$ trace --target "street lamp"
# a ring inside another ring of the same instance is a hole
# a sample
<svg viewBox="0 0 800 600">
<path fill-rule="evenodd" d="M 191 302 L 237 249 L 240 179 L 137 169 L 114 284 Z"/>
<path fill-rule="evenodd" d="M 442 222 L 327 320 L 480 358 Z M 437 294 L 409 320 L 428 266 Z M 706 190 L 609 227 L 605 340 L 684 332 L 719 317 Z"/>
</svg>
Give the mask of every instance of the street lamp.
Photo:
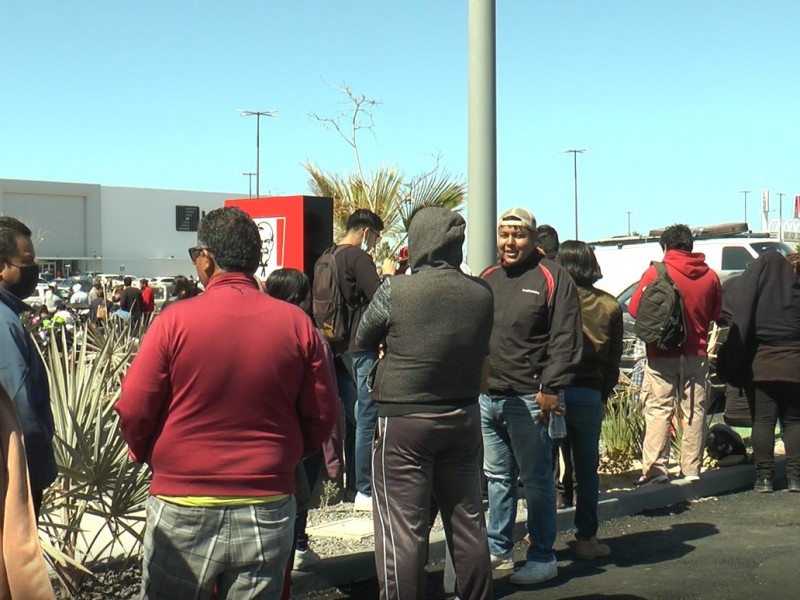
<svg viewBox="0 0 800 600">
<path fill-rule="evenodd" d="M 577 164 L 577 155 L 587 152 L 587 149 L 572 149 L 562 150 L 562 153 L 572 153 L 574 158 L 574 200 L 575 222 L 575 240 L 579 239 L 578 234 L 578 187 Z"/>
<path fill-rule="evenodd" d="M 631 217 L 632 211 L 626 211 L 627 217 L 627 234 L 630 238 L 631 234 Z"/>
<path fill-rule="evenodd" d="M 249 197 L 252 198 L 252 177 L 257 174 L 256 173 L 248 172 L 242 172 L 241 175 L 244 176 L 248 176 L 249 180 Z"/>
<path fill-rule="evenodd" d="M 785 193 L 776 193 L 779 198 L 779 241 L 783 243 L 783 233 L 782 210 L 782 199 Z"/>
<path fill-rule="evenodd" d="M 742 190 L 737 193 L 740 193 L 744 195 L 744 219 L 746 225 L 747 223 L 747 194 L 751 193 L 751 191 L 749 190 Z"/>
<path fill-rule="evenodd" d="M 256 146 L 257 152 L 256 169 L 256 196 L 260 198 L 260 120 L 261 116 L 275 117 L 278 116 L 278 111 L 274 110 L 262 111 L 254 111 L 239 109 L 238 111 L 241 116 L 257 116 L 257 129 Z"/>
</svg>

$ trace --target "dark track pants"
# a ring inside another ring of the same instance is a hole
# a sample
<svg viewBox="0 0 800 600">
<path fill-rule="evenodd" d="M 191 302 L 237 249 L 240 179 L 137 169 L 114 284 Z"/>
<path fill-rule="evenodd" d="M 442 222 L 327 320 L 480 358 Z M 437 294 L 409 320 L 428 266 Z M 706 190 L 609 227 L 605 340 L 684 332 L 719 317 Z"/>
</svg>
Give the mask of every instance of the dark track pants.
<svg viewBox="0 0 800 600">
<path fill-rule="evenodd" d="M 481 443 L 480 410 L 477 404 L 443 414 L 421 414 L 378 418 L 372 456 L 373 517 L 375 532 L 375 561 L 382 599 L 425 599 L 425 570 L 432 494 L 439 506 L 449 549 L 454 561 L 459 599 L 465 600 L 483 600 L 492 598 L 492 577 L 480 487 L 480 459 Z"/>
</svg>

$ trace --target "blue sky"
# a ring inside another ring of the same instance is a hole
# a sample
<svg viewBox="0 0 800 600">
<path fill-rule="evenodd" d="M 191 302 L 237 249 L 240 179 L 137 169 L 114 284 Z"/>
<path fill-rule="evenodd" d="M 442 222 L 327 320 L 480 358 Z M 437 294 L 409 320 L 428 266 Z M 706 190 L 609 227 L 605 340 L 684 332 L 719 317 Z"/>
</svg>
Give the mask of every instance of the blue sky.
<svg viewBox="0 0 800 600">
<path fill-rule="evenodd" d="M 308 115 L 332 116 L 348 108 L 340 84 L 379 101 L 373 133 L 360 138 L 365 169 L 394 163 L 409 175 L 430 169 L 438 153 L 442 167 L 467 179 L 467 0 L 409 0 L 398 2 L 280 0 L 205 2 L 4 0 L 0 6 L 0 177 L 90 183 L 119 186 L 248 193 L 248 179 L 239 173 L 255 170 L 255 119 L 238 116 L 237 109 L 279 110 L 279 118 L 261 120 L 261 193 L 307 194 L 306 159 L 327 170 L 343 172 L 355 168 L 349 147 L 333 133 Z M 797 40 L 800 4 L 794 0 L 759 3 L 748 1 L 499 0 L 497 14 L 498 209 L 522 205 L 560 230 L 562 239 L 574 237 L 572 155 L 559 153 L 565 148 L 589 148 L 578 160 L 580 238 L 588 240 L 627 233 L 627 210 L 634 230 L 643 231 L 675 222 L 703 225 L 744 218 L 743 190 L 750 190 L 747 216 L 752 229 L 760 229 L 760 191 L 767 187 L 777 216 L 777 192 L 784 192 L 784 216 L 790 215 L 793 196 L 800 193 L 798 149 L 800 145 L 800 47 Z"/>
</svg>

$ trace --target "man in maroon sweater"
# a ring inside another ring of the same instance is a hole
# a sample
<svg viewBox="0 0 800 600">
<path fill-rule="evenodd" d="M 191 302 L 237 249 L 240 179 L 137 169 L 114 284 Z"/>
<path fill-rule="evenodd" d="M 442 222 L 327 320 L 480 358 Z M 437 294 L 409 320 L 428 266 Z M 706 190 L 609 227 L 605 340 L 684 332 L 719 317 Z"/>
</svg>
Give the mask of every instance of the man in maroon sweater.
<svg viewBox="0 0 800 600">
<path fill-rule="evenodd" d="M 297 307 L 262 294 L 253 276 L 259 261 L 261 244 L 257 227 L 247 214 L 234 207 L 211 211 L 200 223 L 197 246 L 188 251 L 206 291 L 200 296 L 169 306 L 151 326 L 123 382 L 121 397 L 115 406 L 131 456 L 153 469 L 143 553 L 142 597 L 171 599 L 210 597 L 215 586 L 218 598 L 278 597 L 291 548 L 295 513 L 294 472 L 302 457 L 318 451 L 338 416 L 338 397 L 313 322 Z"/>
<path fill-rule="evenodd" d="M 677 404 L 682 415 L 683 432 L 680 463 L 682 477 L 689 481 L 698 481 L 705 440 L 706 385 L 708 374 L 707 341 L 710 323 L 719 317 L 721 308 L 721 288 L 718 275 L 706 265 L 703 253 L 693 253 L 693 237 L 687 225 L 673 225 L 665 229 L 660 239 L 660 243 L 665 252 L 663 261 L 669 275 L 679 290 L 683 300 L 686 329 L 686 341 L 680 348 L 668 351 L 660 350 L 653 345 L 646 346 L 647 357 L 642 388 L 645 423 L 642 475 L 636 485 L 667 483 L 670 448 L 669 433 L 672 415 Z M 629 314 L 635 318 L 638 312 L 643 290 L 658 276 L 652 264 L 643 275 L 628 307 Z"/>
</svg>

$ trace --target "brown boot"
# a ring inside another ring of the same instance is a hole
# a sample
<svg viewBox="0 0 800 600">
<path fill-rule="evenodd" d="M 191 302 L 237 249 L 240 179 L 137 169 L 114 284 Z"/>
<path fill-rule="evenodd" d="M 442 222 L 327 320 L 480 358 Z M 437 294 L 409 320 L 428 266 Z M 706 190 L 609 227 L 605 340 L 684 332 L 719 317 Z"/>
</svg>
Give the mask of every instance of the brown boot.
<svg viewBox="0 0 800 600">
<path fill-rule="evenodd" d="M 576 538 L 575 555 L 576 558 L 582 560 L 592 560 L 599 557 L 605 557 L 610 555 L 610 550 L 609 546 L 598 542 L 596 536 L 586 539 Z"/>
</svg>

